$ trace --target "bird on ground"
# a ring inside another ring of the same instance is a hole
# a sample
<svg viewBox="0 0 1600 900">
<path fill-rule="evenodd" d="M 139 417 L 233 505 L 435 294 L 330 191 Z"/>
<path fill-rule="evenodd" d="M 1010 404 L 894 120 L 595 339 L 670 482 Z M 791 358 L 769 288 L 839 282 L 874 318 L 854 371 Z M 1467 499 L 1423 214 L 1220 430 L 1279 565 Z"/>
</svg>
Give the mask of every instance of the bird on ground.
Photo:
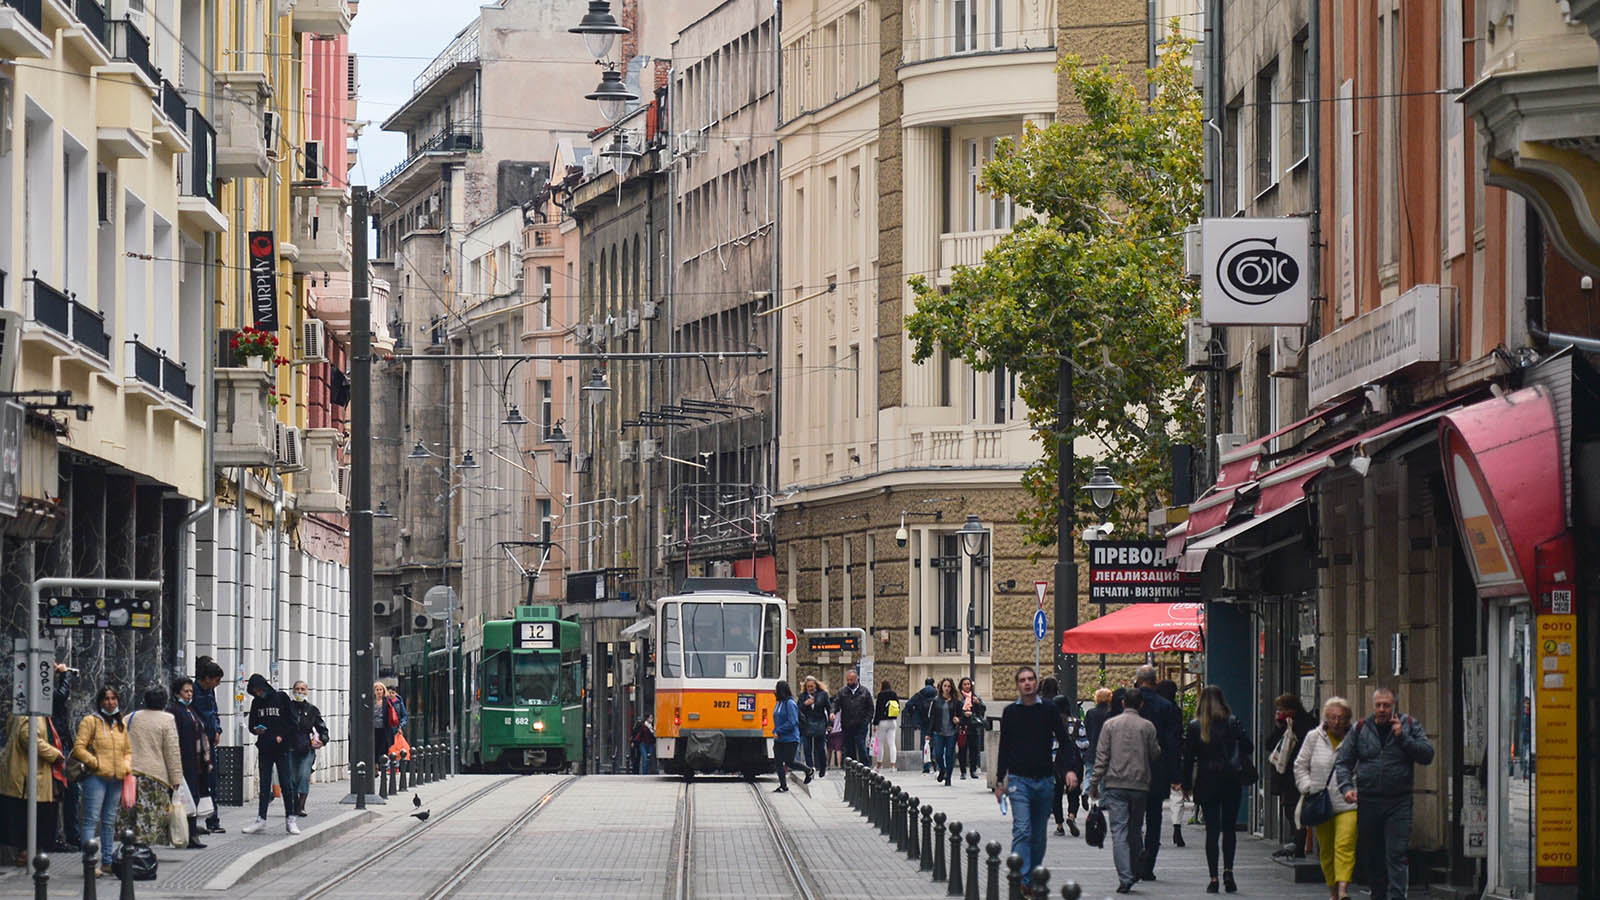
<svg viewBox="0 0 1600 900">
<path fill-rule="evenodd" d="M 426 822 L 431 814 L 431 810 L 422 810 L 417 812 L 413 812 L 410 816 L 421 822 Z"/>
<path fill-rule="evenodd" d="M 414 792 L 412 800 L 414 808 L 420 808 L 422 804 L 419 796 Z"/>
</svg>

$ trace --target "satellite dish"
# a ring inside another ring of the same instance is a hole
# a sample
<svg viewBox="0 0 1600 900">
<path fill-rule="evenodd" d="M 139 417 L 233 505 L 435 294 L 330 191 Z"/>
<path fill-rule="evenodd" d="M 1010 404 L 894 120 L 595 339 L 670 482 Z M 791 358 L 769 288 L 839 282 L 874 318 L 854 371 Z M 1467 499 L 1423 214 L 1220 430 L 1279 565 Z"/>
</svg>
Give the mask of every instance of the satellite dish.
<svg viewBox="0 0 1600 900">
<path fill-rule="evenodd" d="M 457 604 L 454 589 L 447 585 L 437 585 L 428 589 L 424 596 L 424 604 L 427 616 L 434 620 L 441 621 L 450 618 Z"/>
</svg>

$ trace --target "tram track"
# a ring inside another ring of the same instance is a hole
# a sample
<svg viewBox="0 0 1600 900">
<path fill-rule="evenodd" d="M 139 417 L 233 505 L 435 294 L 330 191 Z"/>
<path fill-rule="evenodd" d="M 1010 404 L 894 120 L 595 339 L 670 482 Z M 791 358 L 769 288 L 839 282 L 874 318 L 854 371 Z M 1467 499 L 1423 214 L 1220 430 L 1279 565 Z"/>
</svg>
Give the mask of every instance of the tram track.
<svg viewBox="0 0 1600 900">
<path fill-rule="evenodd" d="M 518 833 L 560 794 L 578 780 L 576 776 L 568 776 L 554 786 L 539 799 L 499 831 L 450 874 L 446 879 L 432 891 L 424 896 L 425 900 L 443 900 L 468 880 L 475 869 L 500 849 L 510 838 Z"/>
<path fill-rule="evenodd" d="M 692 894 L 693 796 L 693 783 L 684 783 L 675 838 L 677 846 L 677 865 L 674 882 L 674 889 L 669 900 L 691 900 Z"/>
<path fill-rule="evenodd" d="M 779 820 L 777 813 L 770 800 L 759 784 L 750 782 L 750 787 L 762 812 L 787 873 L 796 888 L 796 896 L 805 900 L 817 900 L 823 895 L 814 888 L 795 852 L 788 835 Z"/>
</svg>

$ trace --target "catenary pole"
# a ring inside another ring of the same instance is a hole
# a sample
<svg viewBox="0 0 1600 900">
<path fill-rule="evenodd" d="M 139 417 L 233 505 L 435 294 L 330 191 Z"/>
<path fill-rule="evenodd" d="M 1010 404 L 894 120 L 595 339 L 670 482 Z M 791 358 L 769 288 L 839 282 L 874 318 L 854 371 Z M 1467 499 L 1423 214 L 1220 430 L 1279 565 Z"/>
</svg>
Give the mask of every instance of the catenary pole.
<svg viewBox="0 0 1600 900">
<path fill-rule="evenodd" d="M 1078 625 L 1078 576 L 1074 553 L 1073 535 L 1074 511 L 1073 473 L 1075 461 L 1071 431 L 1075 415 L 1075 401 L 1071 363 L 1064 355 L 1058 363 L 1057 438 L 1057 476 L 1058 488 L 1057 559 L 1054 569 L 1054 633 L 1055 673 L 1061 692 L 1076 702 L 1079 698 L 1077 655 L 1062 653 L 1062 634 Z M 1061 346 L 1067 349 L 1073 347 L 1072 330 L 1068 325 Z"/>
<path fill-rule="evenodd" d="M 350 411 L 351 437 L 351 572 L 348 674 L 349 702 L 349 759 L 351 795 L 344 799 L 363 809 L 373 791 L 374 732 L 371 726 L 374 699 L 371 694 L 376 671 L 373 661 L 372 549 L 371 466 L 371 332 L 368 232 L 369 224 L 369 196 L 366 186 L 352 186 L 351 406 Z"/>
</svg>

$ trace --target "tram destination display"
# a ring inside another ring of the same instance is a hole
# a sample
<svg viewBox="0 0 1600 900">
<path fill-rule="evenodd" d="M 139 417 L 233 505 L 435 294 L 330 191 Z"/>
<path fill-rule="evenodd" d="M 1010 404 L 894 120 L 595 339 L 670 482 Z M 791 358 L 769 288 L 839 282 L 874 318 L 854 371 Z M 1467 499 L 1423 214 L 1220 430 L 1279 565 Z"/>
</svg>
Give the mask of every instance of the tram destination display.
<svg viewBox="0 0 1600 900">
<path fill-rule="evenodd" d="M 1199 573 L 1182 573 L 1178 571 L 1175 559 L 1168 559 L 1163 541 L 1126 541 L 1098 540 L 1090 543 L 1090 601 L 1098 603 L 1156 603 L 1195 602 L 1201 599 Z"/>
<path fill-rule="evenodd" d="M 836 635 L 812 635 L 807 637 L 809 650 L 814 653 L 831 652 L 856 653 L 860 651 L 859 638 L 853 634 L 838 634 Z"/>
</svg>

